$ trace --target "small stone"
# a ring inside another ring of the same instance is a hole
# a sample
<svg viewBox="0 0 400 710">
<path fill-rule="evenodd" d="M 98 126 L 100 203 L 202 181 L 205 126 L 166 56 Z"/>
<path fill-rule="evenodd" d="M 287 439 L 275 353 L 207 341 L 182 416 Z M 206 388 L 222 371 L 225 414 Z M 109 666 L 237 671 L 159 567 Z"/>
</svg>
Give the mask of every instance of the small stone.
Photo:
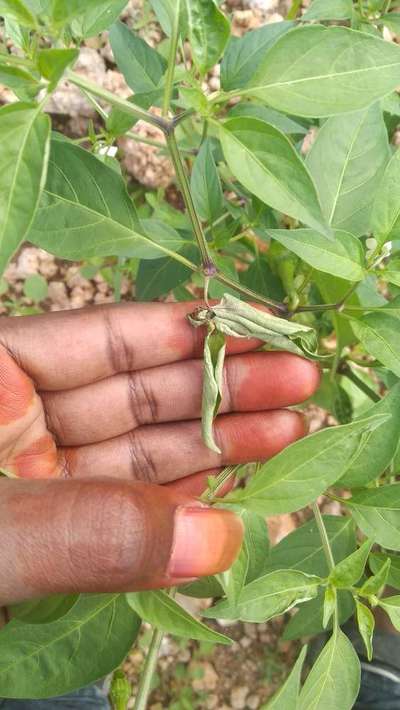
<svg viewBox="0 0 400 710">
<path fill-rule="evenodd" d="M 213 694 L 209 695 L 206 702 L 206 706 L 207 710 L 215 710 L 218 706 L 219 699 L 217 695 Z"/>
<path fill-rule="evenodd" d="M 259 697 L 255 695 L 251 695 L 250 697 L 249 695 L 246 701 L 246 706 L 251 710 L 257 710 L 258 707 L 259 709 L 260 703 L 260 699 Z"/>
<path fill-rule="evenodd" d="M 247 636 L 253 639 L 255 639 L 257 635 L 257 627 L 256 625 L 251 623 L 246 622 L 243 624 L 244 630 Z"/>
<path fill-rule="evenodd" d="M 244 648 L 248 648 L 252 643 L 252 641 L 251 639 L 247 637 L 243 637 L 240 641 L 240 645 Z"/>
<path fill-rule="evenodd" d="M 51 310 L 61 310 L 66 309 L 70 307 L 66 286 L 63 282 L 58 281 L 50 282 L 48 289 L 48 297 L 52 303 Z"/>
<path fill-rule="evenodd" d="M 16 275 L 18 279 L 24 279 L 28 276 L 33 274 L 37 274 L 39 270 L 39 250 L 33 247 L 29 248 L 30 247 L 23 249 L 17 260 Z"/>
<path fill-rule="evenodd" d="M 233 710 L 243 710 L 246 706 L 246 700 L 249 690 L 248 686 L 239 686 L 232 689 L 230 696 L 230 700 Z"/>
</svg>

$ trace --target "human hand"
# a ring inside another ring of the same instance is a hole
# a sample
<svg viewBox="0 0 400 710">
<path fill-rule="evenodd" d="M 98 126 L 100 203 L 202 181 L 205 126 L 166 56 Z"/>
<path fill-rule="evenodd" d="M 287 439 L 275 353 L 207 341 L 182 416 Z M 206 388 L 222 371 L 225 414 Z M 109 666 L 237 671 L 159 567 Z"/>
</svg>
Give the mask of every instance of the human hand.
<svg viewBox="0 0 400 710">
<path fill-rule="evenodd" d="M 185 315 L 194 310 L 195 304 L 128 304 L 23 318 L 2 319 L 0 337 L 0 468 L 24 480 L 1 480 L 0 513 L 1 554 L 0 563 L 0 604 L 53 593 L 123 591 L 172 585 L 228 568 L 235 557 L 241 543 L 242 526 L 232 512 L 207 508 L 195 499 L 205 489 L 208 476 L 228 464 L 265 460 L 305 433 L 302 414 L 281 409 L 308 398 L 320 382 L 317 366 L 292 354 L 255 352 L 257 341 L 231 340 L 228 345 L 222 413 L 215 422 L 215 436 L 223 454 L 218 455 L 206 448 L 201 440 L 200 419 L 202 380 L 202 331 L 189 325 Z"/>
</svg>

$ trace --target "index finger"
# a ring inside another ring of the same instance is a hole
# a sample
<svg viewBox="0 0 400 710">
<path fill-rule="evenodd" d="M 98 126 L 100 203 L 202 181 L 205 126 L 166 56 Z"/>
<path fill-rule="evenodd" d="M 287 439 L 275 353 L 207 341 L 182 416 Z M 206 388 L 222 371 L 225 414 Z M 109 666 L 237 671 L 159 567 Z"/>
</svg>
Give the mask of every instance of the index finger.
<svg viewBox="0 0 400 710">
<path fill-rule="evenodd" d="M 143 304 L 129 303 L 90 307 L 86 309 L 50 313 L 46 315 L 1 319 L 0 344 L 7 348 L 23 370 L 32 378 L 39 389 L 48 390 L 70 389 L 88 384 L 116 374 L 152 367 L 201 356 L 205 332 L 205 328 L 195 328 L 188 323 L 187 315 L 198 306 L 199 302 L 153 303 Z M 257 340 L 228 338 L 228 353 L 238 353 L 248 351 L 261 345 Z"/>
</svg>

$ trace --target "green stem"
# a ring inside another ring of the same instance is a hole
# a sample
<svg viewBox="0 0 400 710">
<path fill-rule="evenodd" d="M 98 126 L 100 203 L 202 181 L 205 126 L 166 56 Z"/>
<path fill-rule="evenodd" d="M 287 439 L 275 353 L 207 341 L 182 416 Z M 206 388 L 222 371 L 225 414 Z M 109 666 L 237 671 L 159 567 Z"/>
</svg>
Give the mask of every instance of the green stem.
<svg viewBox="0 0 400 710">
<path fill-rule="evenodd" d="M 296 19 L 297 15 L 302 3 L 302 0 L 293 0 L 290 8 L 287 14 L 285 19 L 288 20 L 292 20 Z"/>
<path fill-rule="evenodd" d="M 329 570 L 331 572 L 335 566 L 335 563 L 329 539 L 321 513 L 320 509 L 317 503 L 313 502 L 311 506 L 318 529 L 322 544 L 323 550 L 325 555 Z"/>
<path fill-rule="evenodd" d="M 352 382 L 374 402 L 379 402 L 381 398 L 378 394 L 358 377 L 347 364 L 344 364 L 338 368 L 338 372 L 348 378 Z"/>
<path fill-rule="evenodd" d="M 220 283 L 235 289 L 240 293 L 248 297 L 252 300 L 261 303 L 274 309 L 284 315 L 287 315 L 287 308 L 284 304 L 262 296 L 256 292 L 246 287 L 242 284 L 227 276 L 221 273 L 217 273 L 215 277 Z"/>
<path fill-rule="evenodd" d="M 144 110 L 132 103 L 117 96 L 111 92 L 101 87 L 81 76 L 69 70 L 66 74 L 67 79 L 73 84 L 93 95 L 102 99 L 111 105 L 118 107 L 121 111 L 158 127 L 166 133 L 170 131 L 170 122 L 161 117 L 153 115 L 149 112 Z"/>
<path fill-rule="evenodd" d="M 343 347 L 340 335 L 340 331 L 338 319 L 336 314 L 332 316 L 336 335 L 336 344 L 334 356 L 331 367 L 330 374 L 329 378 L 331 383 L 334 383 L 339 365 Z"/>
<path fill-rule="evenodd" d="M 210 225 L 205 228 L 204 230 L 204 234 L 211 233 L 213 229 L 224 221 L 229 217 L 230 217 L 230 212 L 225 212 L 219 217 Z"/>
<path fill-rule="evenodd" d="M 180 4 L 180 0 L 175 0 L 175 13 L 170 44 L 168 63 L 165 82 L 162 111 L 162 116 L 167 119 L 168 116 L 173 84 L 175 66 L 179 34 Z"/>
<path fill-rule="evenodd" d="M 222 471 L 215 477 L 214 484 L 212 487 L 208 486 L 208 487 L 200 497 L 200 500 L 207 503 L 211 503 L 218 498 L 218 494 L 226 483 L 236 472 L 240 468 L 240 464 L 238 465 L 233 465 L 226 468 Z"/>
<path fill-rule="evenodd" d="M 159 651 L 164 634 L 164 632 L 156 628 L 153 632 L 148 652 L 146 658 L 142 674 L 141 675 L 134 707 L 134 710 L 146 710 L 148 700 L 151 690 L 151 686 L 157 663 Z"/>
<path fill-rule="evenodd" d="M 23 58 L 16 55 L 5 53 L 0 53 L 0 63 L 2 63 L 25 67 L 33 69 L 32 62 L 28 59 Z"/>
<path fill-rule="evenodd" d="M 202 260 L 202 265 L 206 275 L 211 276 L 216 274 L 217 270 L 213 262 L 203 230 L 193 202 L 188 179 L 176 141 L 174 131 L 171 131 L 167 137 L 167 143 L 172 161 L 174 165 L 175 170 L 182 194 L 183 199 L 189 215 Z"/>
<path fill-rule="evenodd" d="M 108 117 L 108 116 L 107 112 L 103 109 L 94 97 L 87 91 L 83 89 L 81 89 L 83 94 L 85 95 L 87 99 L 92 105 L 103 120 L 105 123 Z"/>
</svg>

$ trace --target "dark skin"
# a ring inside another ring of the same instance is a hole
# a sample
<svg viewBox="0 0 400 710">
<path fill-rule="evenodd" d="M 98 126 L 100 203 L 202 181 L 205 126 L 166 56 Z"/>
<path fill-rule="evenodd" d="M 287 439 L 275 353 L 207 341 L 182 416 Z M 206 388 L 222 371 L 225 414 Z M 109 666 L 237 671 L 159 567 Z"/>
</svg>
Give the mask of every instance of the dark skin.
<svg viewBox="0 0 400 710">
<path fill-rule="evenodd" d="M 289 353 L 257 353 L 258 341 L 236 340 L 229 341 L 223 402 L 214 429 L 222 454 L 215 454 L 203 445 L 200 428 L 203 330 L 191 327 L 185 316 L 196 307 L 195 303 L 176 304 L 127 304 L 22 318 L 2 318 L 0 333 L 0 466 L 19 479 L 0 479 L 0 605 L 54 593 L 124 591 L 168 586 L 227 569 L 238 554 L 242 537 L 242 523 L 232 512 L 208 508 L 197 500 L 209 478 L 225 465 L 267 459 L 306 433 L 303 415 L 284 408 L 306 400 L 319 385 L 319 369 L 312 363 Z"/>
</svg>

